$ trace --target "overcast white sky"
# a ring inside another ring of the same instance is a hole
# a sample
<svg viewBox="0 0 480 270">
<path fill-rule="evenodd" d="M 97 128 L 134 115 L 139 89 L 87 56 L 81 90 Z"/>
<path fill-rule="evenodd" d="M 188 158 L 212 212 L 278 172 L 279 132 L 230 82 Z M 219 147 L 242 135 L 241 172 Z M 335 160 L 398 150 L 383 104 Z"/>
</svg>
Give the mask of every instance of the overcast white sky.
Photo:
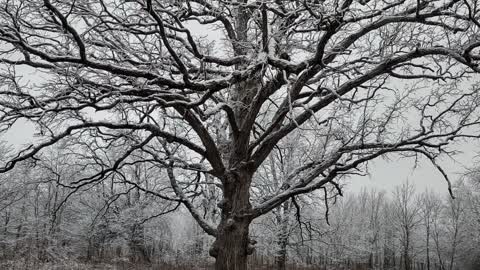
<svg viewBox="0 0 480 270">
<path fill-rule="evenodd" d="M 442 194 L 448 194 L 447 183 L 443 177 L 431 163 L 431 162 L 424 158 L 421 159 L 416 168 L 414 168 L 414 159 L 401 158 L 397 156 L 393 156 L 390 160 L 378 159 L 371 164 L 369 176 L 359 176 L 351 178 L 347 187 L 347 191 L 351 190 L 355 191 L 359 190 L 363 187 L 372 188 L 389 191 L 393 190 L 395 186 L 402 184 L 402 182 L 408 180 L 416 186 L 418 192 L 423 192 L 426 188 Z M 452 183 L 463 176 L 467 168 L 471 168 L 478 160 L 476 157 L 480 150 L 480 143 L 476 142 L 468 143 L 465 142 L 458 145 L 458 149 L 464 153 L 456 155 L 454 160 L 447 158 L 443 158 L 439 163 L 448 174 Z"/>
</svg>

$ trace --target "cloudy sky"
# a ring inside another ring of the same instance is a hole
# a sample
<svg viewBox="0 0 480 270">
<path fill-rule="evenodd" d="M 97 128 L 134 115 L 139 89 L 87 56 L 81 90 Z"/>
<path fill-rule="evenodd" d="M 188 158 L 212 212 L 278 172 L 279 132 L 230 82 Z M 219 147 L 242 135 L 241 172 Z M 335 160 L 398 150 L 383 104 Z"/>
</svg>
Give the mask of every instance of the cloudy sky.
<svg viewBox="0 0 480 270">
<path fill-rule="evenodd" d="M 438 170 L 432 165 L 430 161 L 424 158 L 420 159 L 415 169 L 415 160 L 411 158 L 402 158 L 398 156 L 393 156 L 387 160 L 379 158 L 371 164 L 370 175 L 362 177 L 361 176 L 350 178 L 347 190 L 359 190 L 364 187 L 390 191 L 396 186 L 407 180 L 415 184 L 417 191 L 422 191 L 426 189 L 432 190 L 441 194 L 448 195 L 447 183 Z M 448 174 L 452 183 L 462 177 L 467 169 L 472 167 L 479 163 L 477 156 L 480 151 L 480 143 L 476 142 L 463 142 L 453 146 L 463 153 L 457 155 L 452 159 L 447 157 L 440 160 L 439 164 Z"/>
</svg>

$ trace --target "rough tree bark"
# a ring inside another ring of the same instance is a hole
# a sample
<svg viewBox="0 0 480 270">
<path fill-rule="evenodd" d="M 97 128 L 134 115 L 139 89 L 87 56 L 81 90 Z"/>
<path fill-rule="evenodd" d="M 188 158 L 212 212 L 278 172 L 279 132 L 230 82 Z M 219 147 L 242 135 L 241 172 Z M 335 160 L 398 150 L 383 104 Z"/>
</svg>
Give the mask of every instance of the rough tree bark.
<svg viewBox="0 0 480 270">
<path fill-rule="evenodd" d="M 217 228 L 217 237 L 210 251 L 210 255 L 216 258 L 215 269 L 220 270 L 220 269 L 243 270 L 247 270 L 247 256 L 253 253 L 253 249 L 252 244 L 249 238 L 249 228 L 251 221 L 251 217 L 244 214 L 251 210 L 249 190 L 251 181 L 252 172 L 241 171 L 236 174 L 228 176 L 227 182 L 224 186 L 224 198 L 219 206 L 222 210 L 220 223 Z"/>
<path fill-rule="evenodd" d="M 260 74 L 254 74 L 251 78 L 240 84 L 232 90 L 231 105 L 234 115 L 233 121 L 237 126 L 230 126 L 228 138 L 225 143 L 225 148 L 221 150 L 223 159 L 227 166 L 227 172 L 222 179 L 223 193 L 223 199 L 218 205 L 221 210 L 221 219 L 217 229 L 216 239 L 210 250 L 210 255 L 216 258 L 215 270 L 247 270 L 248 255 L 253 254 L 255 241 L 249 239 L 249 227 L 252 220 L 251 212 L 252 208 L 250 201 L 250 189 L 254 168 L 249 160 L 248 148 L 250 143 L 251 128 L 254 123 L 251 119 L 243 117 L 251 110 L 260 109 L 251 107 L 251 103 L 261 86 L 258 81 L 262 78 L 254 78 Z M 237 39 L 233 41 L 234 54 L 238 56 L 247 54 L 248 30 L 249 13 L 245 5 L 247 0 L 238 0 L 238 6 L 236 10 L 236 19 L 235 30 Z M 238 71 L 246 66 L 240 64 L 235 66 Z"/>
<path fill-rule="evenodd" d="M 280 212 L 277 219 L 280 227 L 280 230 L 277 237 L 277 242 L 278 248 L 277 252 L 275 256 L 275 265 L 277 270 L 286 270 L 287 253 L 288 237 L 289 217 L 288 213 L 289 209 L 289 203 L 288 201 L 278 208 Z"/>
</svg>

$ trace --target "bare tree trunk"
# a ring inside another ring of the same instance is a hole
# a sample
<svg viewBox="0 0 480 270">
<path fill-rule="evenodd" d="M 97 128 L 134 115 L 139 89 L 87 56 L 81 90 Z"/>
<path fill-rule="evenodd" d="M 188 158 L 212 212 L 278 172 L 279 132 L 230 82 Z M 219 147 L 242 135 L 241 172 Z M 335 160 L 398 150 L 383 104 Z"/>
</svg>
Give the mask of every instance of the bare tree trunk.
<svg viewBox="0 0 480 270">
<path fill-rule="evenodd" d="M 286 266 L 287 254 L 286 250 L 287 244 L 287 240 L 286 238 L 282 238 L 279 243 L 279 250 L 275 257 L 275 265 L 277 270 L 286 270 Z"/>
<path fill-rule="evenodd" d="M 430 270 L 430 238 L 430 226 L 428 223 L 427 227 L 426 244 L 426 248 L 427 270 Z"/>
<path fill-rule="evenodd" d="M 5 215 L 4 220 L 5 220 L 3 225 L 4 227 L 4 229 L 2 234 L 5 240 L 8 236 L 8 227 L 10 220 L 11 214 L 10 210 L 6 209 L 8 210 L 4 211 Z M 7 245 L 6 241 L 4 242 L 2 242 L 1 248 L 0 250 L 2 250 L 2 258 L 5 259 L 9 258 L 10 255 L 11 257 L 11 249 L 7 247 Z"/>
<path fill-rule="evenodd" d="M 409 252 L 410 246 L 410 235 L 409 228 L 406 227 L 405 230 L 406 230 L 405 237 L 406 235 L 404 250 L 404 262 L 405 270 L 409 270 L 411 269 Z"/>
<path fill-rule="evenodd" d="M 283 210 L 280 214 L 279 219 L 280 227 L 280 231 L 277 237 L 278 250 L 275 256 L 275 265 L 277 270 L 285 270 L 286 268 L 287 253 L 288 237 L 288 232 L 289 218 L 288 213 L 289 207 L 289 203 L 285 202 L 282 206 Z"/>
<path fill-rule="evenodd" d="M 131 256 L 130 260 L 135 263 L 138 262 L 142 262 L 142 263 L 146 262 L 150 263 L 151 262 L 151 258 L 150 258 L 144 243 L 145 236 L 144 235 L 144 229 L 143 224 L 133 224 L 130 229 L 130 238 L 128 244 L 129 247 L 131 251 Z"/>
<path fill-rule="evenodd" d="M 253 217 L 244 214 L 252 209 L 250 202 L 250 186 L 254 170 L 244 162 L 248 159 L 248 148 L 251 128 L 253 124 L 252 120 L 243 118 L 251 108 L 250 106 L 258 88 L 258 80 L 253 78 L 237 86 L 232 95 L 233 106 L 235 117 L 234 121 L 238 128 L 235 135 L 232 129 L 227 144 L 229 149 L 221 150 L 223 157 L 227 162 L 228 171 L 222 179 L 223 191 L 223 199 L 219 205 L 221 212 L 221 219 L 217 229 L 216 239 L 210 250 L 210 255 L 216 258 L 215 270 L 246 270 L 248 256 L 254 252 L 253 245 L 249 238 L 249 227 Z M 235 55 L 243 55 L 247 54 L 248 32 L 249 11 L 246 7 L 247 0 L 237 0 L 238 5 L 236 11 L 235 26 L 236 40 L 232 43 Z M 242 63 L 235 68 L 241 69 Z"/>
<path fill-rule="evenodd" d="M 454 263 L 456 251 L 457 244 L 458 228 L 456 224 L 455 223 L 454 238 L 452 245 L 452 249 L 450 259 L 449 270 L 453 270 Z"/>
<path fill-rule="evenodd" d="M 443 270 L 445 269 L 440 249 L 439 239 L 438 230 L 435 224 L 435 235 L 434 242 L 435 240 L 436 251 L 440 267 L 441 270 Z"/>
<path fill-rule="evenodd" d="M 247 270 L 248 243 L 249 244 L 248 238 L 249 222 L 242 221 L 231 224 L 228 218 L 227 221 L 222 221 L 218 232 L 219 232 L 216 244 L 218 247 L 218 253 L 216 257 L 215 270 Z"/>
<path fill-rule="evenodd" d="M 245 215 L 246 211 L 250 211 L 251 207 L 249 200 L 249 191 L 251 179 L 251 173 L 239 171 L 228 176 L 225 181 L 224 194 L 223 200 L 219 206 L 222 210 L 221 219 L 220 223 L 217 229 L 217 236 L 210 251 L 210 255 L 216 258 L 215 267 L 216 270 L 247 270 L 247 259 L 248 255 L 252 254 L 254 250 L 249 238 L 249 226 L 251 222 L 251 217 Z"/>
</svg>

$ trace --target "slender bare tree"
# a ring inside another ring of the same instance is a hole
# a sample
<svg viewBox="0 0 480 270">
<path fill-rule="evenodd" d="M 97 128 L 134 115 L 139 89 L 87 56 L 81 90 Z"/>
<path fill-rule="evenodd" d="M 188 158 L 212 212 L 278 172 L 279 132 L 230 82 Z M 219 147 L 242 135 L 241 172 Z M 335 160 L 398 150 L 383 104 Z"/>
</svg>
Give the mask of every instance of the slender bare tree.
<svg viewBox="0 0 480 270">
<path fill-rule="evenodd" d="M 400 237 L 399 237 L 402 250 L 403 265 L 402 269 L 408 270 L 412 269 L 412 265 L 414 254 L 413 255 L 414 245 L 414 233 L 421 221 L 419 214 L 420 209 L 415 201 L 415 187 L 409 182 L 407 181 L 400 186 L 397 186 L 394 191 L 394 201 L 393 199 L 395 221 L 394 222 L 400 233 Z"/>
<path fill-rule="evenodd" d="M 432 265 L 431 260 L 431 239 L 433 228 L 434 218 L 435 212 L 438 212 L 438 209 L 441 208 L 441 202 L 440 198 L 438 198 L 436 194 L 429 190 L 425 190 L 417 199 L 418 204 L 422 219 L 422 226 L 424 226 L 425 232 L 425 243 L 426 251 L 425 249 L 426 257 L 426 269 L 430 270 Z"/>
<path fill-rule="evenodd" d="M 291 198 L 330 185 L 337 187 L 338 179 L 347 174 L 364 172 L 369 161 L 389 153 L 426 158 L 447 178 L 436 160 L 440 154 L 452 154 L 447 144 L 457 138 L 476 137 L 479 120 L 476 110 L 479 100 L 473 77 L 479 71 L 478 6 L 475 0 L 421 0 L 364 1 L 344 0 L 307 1 L 127 0 L 69 1 L 65 0 L 0 0 L 0 131 L 7 132 L 25 121 L 36 128 L 36 139 L 10 156 L 1 172 L 11 170 L 20 162 L 41 159 L 43 150 L 61 142 L 74 153 L 85 168 L 78 176 L 58 183 L 74 193 L 114 175 L 139 190 L 184 205 L 204 231 L 217 238 L 209 252 L 216 260 L 216 270 L 246 270 L 248 254 L 252 254 L 254 240 L 249 238 L 249 227 L 252 220 L 278 207 Z M 295 168 L 282 185 L 253 205 L 250 199 L 253 176 L 278 144 L 298 132 L 306 142 L 318 142 L 319 154 Z M 122 170 L 138 163 L 147 163 L 161 171 L 158 176 L 168 179 L 170 188 L 151 187 L 120 176 Z M 218 203 L 220 213 L 219 224 L 210 224 L 201 213 L 201 204 L 196 198 L 210 185 L 224 196 Z M 111 147 L 116 149 L 115 155 L 104 155 Z M 79 147 L 90 152 L 75 151 Z"/>
</svg>

